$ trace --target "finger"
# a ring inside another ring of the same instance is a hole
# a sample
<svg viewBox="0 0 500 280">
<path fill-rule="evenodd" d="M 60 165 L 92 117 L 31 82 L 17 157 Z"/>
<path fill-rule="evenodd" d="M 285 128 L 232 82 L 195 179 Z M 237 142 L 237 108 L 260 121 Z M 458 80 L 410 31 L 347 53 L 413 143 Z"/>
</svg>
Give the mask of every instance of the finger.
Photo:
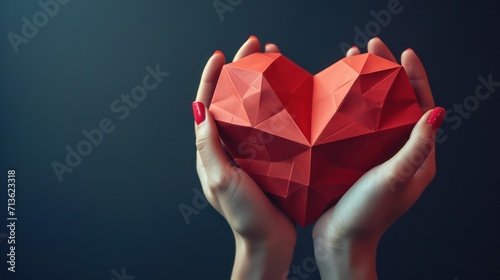
<svg viewBox="0 0 500 280">
<path fill-rule="evenodd" d="M 416 54 L 412 49 L 407 49 L 402 53 L 401 58 L 402 65 L 405 69 L 409 78 L 411 84 L 415 92 L 418 101 L 423 113 L 435 107 L 434 101 L 428 80 L 425 70 L 420 60 Z"/>
<path fill-rule="evenodd" d="M 421 178 L 421 181 L 425 183 L 420 185 L 420 190 L 418 190 L 418 185 L 416 190 L 422 192 L 425 188 L 432 180 L 433 179 L 436 172 L 436 163 L 435 159 L 436 157 L 435 152 L 435 148 L 430 154 L 427 159 L 422 165 L 418 171 L 414 174 L 414 178 Z"/>
<path fill-rule="evenodd" d="M 197 173 L 199 177 L 202 188 L 205 195 L 209 202 L 218 210 L 220 209 L 218 201 L 217 196 L 212 193 L 208 184 L 208 175 L 206 170 L 201 160 L 201 159 L 200 155 L 198 151 L 196 151 L 196 163 Z"/>
<path fill-rule="evenodd" d="M 211 188 L 220 188 L 227 187 L 231 178 L 230 170 L 232 167 L 229 160 L 226 156 L 219 138 L 219 134 L 213 117 L 203 104 L 199 102 L 193 102 L 193 111 L 195 115 L 196 125 L 195 127 L 196 143 L 197 150 L 201 164 L 206 172 L 208 185 Z"/>
<path fill-rule="evenodd" d="M 275 44 L 269 43 L 265 45 L 265 52 L 268 53 L 280 53 L 280 50 Z"/>
<path fill-rule="evenodd" d="M 210 58 L 207 63 L 203 71 L 197 93 L 196 100 L 201 102 L 207 107 L 209 106 L 222 68 L 225 63 L 225 58 L 222 52 L 216 51 Z"/>
<path fill-rule="evenodd" d="M 414 204 L 434 178 L 436 173 L 435 148 L 428 157 L 424 163 L 413 176 L 412 181 L 404 191 L 404 195 L 400 198 L 403 205 L 409 206 Z"/>
<path fill-rule="evenodd" d="M 397 60 L 389 49 L 381 39 L 377 37 L 373 37 L 368 43 L 368 52 L 377 55 L 393 62 L 397 63 Z"/>
<path fill-rule="evenodd" d="M 352 46 L 348 51 L 347 50 L 346 57 L 350 57 L 355 55 L 359 55 L 360 53 L 360 51 L 358 47 L 357 46 Z"/>
<path fill-rule="evenodd" d="M 233 60 L 234 61 L 236 61 L 250 54 L 261 51 L 260 50 L 260 43 L 257 37 L 256 37 L 252 35 L 248 39 L 240 48 L 236 54 Z"/>
<path fill-rule="evenodd" d="M 387 174 L 391 183 L 403 183 L 412 178 L 414 175 L 427 160 L 429 156 L 434 150 L 436 132 L 444 117 L 445 112 L 443 108 L 438 107 L 425 113 L 413 129 L 409 139 L 400 151 L 384 164 L 387 169 Z M 434 173 L 435 169 L 428 172 Z"/>
</svg>

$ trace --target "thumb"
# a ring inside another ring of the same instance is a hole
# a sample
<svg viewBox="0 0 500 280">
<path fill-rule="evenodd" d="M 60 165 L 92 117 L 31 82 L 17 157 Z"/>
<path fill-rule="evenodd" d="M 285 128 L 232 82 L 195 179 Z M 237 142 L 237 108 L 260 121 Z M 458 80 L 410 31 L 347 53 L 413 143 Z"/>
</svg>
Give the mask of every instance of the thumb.
<svg viewBox="0 0 500 280">
<path fill-rule="evenodd" d="M 442 122 L 446 111 L 442 107 L 437 107 L 424 114 L 415 126 L 412 131 L 409 139 L 400 151 L 385 163 L 390 171 L 388 175 L 390 179 L 402 183 L 412 178 L 414 175 L 424 163 L 434 149 L 436 133 Z"/>
<path fill-rule="evenodd" d="M 224 151 L 220 140 L 216 124 L 212 116 L 208 111 L 202 102 L 195 101 L 193 104 L 193 111 L 196 124 L 195 128 L 197 152 L 203 166 L 207 173 L 208 185 L 211 189 L 216 188 L 223 188 L 229 184 L 230 177 L 227 170 L 232 166 Z"/>
</svg>

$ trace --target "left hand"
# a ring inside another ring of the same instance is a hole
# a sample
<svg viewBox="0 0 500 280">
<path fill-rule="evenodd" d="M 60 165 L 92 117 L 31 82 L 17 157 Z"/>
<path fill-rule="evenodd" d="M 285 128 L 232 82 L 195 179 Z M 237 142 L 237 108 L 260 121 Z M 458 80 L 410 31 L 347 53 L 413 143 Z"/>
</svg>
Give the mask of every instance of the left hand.
<svg viewBox="0 0 500 280">
<path fill-rule="evenodd" d="M 412 131 L 410 138 L 402 149 L 388 161 L 372 169 L 362 176 L 346 193 L 337 204 L 322 215 L 314 227 L 313 232 L 316 258 L 322 279 L 377 279 L 375 265 L 376 248 L 379 240 L 384 232 L 404 213 L 416 202 L 422 193 L 432 180 L 436 173 L 435 154 L 435 135 L 444 115 L 444 111 L 441 107 L 434 109 L 434 102 L 425 71 L 418 57 L 412 50 L 408 49 L 401 56 L 402 64 L 407 73 L 418 100 L 420 106 L 424 114 Z M 384 43 L 379 38 L 373 38 L 368 45 L 368 52 L 375 54 L 397 63 L 395 58 Z M 361 52 L 354 46 L 348 51 L 347 56 L 357 55 Z"/>
</svg>

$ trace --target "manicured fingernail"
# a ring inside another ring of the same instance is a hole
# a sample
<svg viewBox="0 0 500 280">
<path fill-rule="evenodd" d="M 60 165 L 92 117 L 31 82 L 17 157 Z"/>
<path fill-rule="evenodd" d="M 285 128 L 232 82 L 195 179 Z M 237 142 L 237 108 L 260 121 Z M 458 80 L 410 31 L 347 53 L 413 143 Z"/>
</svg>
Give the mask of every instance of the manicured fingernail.
<svg viewBox="0 0 500 280">
<path fill-rule="evenodd" d="M 195 102 L 192 103 L 192 107 L 195 121 L 197 125 L 198 125 L 204 121 L 205 119 L 205 107 L 203 103 L 195 101 Z"/>
<path fill-rule="evenodd" d="M 427 121 L 430 125 L 431 124 L 434 129 L 438 129 L 441 125 L 442 123 L 446 112 L 444 108 L 440 107 L 436 107 L 431 112 Z"/>
<path fill-rule="evenodd" d="M 223 54 L 220 50 L 216 50 L 213 55 L 219 54 Z"/>
<path fill-rule="evenodd" d="M 257 39 L 257 37 L 253 35 L 252 35 L 247 39 Z"/>
</svg>

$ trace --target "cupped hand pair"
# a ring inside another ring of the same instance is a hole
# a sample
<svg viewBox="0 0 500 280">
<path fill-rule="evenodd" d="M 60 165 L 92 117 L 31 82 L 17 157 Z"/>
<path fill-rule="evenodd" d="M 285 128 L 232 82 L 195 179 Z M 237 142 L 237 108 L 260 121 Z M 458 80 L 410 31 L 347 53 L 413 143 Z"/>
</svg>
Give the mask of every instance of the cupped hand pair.
<svg viewBox="0 0 500 280">
<path fill-rule="evenodd" d="M 409 139 L 400 151 L 389 160 L 375 167 L 362 176 L 340 200 L 337 204 L 323 214 L 314 226 L 313 235 L 317 265 L 323 279 L 376 279 L 375 260 L 377 244 L 384 232 L 393 223 L 417 201 L 421 194 L 432 180 L 436 173 L 435 154 L 435 139 L 437 130 L 443 119 L 445 111 L 439 107 L 435 107 L 433 97 L 423 65 L 413 50 L 408 49 L 401 54 L 401 64 L 405 69 L 423 113 L 422 117 L 414 127 Z M 256 183 L 228 157 L 221 143 L 213 117 L 207 109 L 212 97 L 222 68 L 226 61 L 223 53 L 217 50 L 209 59 L 204 69 L 193 108 L 195 124 L 197 155 L 197 170 L 204 193 L 210 203 L 227 221 L 235 236 L 236 252 L 232 275 L 232 279 L 285 279 L 291 262 L 296 240 L 296 230 L 291 220 L 272 204 Z M 368 52 L 377 55 L 394 62 L 398 62 L 385 44 L 378 38 L 374 38 L 369 41 Z M 261 45 L 257 37 L 251 36 L 241 47 L 233 59 L 235 61 L 253 53 L 261 51 Z M 265 44 L 265 52 L 281 52 L 275 44 Z M 358 47 L 352 47 L 345 55 L 352 56 L 360 54 Z"/>
</svg>

